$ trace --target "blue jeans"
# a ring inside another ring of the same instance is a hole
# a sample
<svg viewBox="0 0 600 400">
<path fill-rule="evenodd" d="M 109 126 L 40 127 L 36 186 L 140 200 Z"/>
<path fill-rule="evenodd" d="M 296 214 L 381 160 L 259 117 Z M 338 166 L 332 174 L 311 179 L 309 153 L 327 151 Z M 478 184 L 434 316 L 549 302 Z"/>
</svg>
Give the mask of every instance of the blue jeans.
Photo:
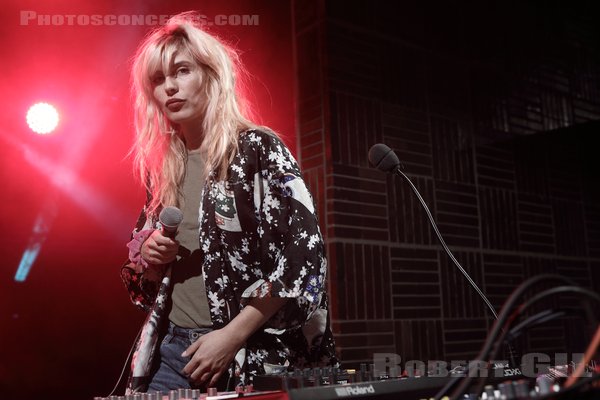
<svg viewBox="0 0 600 400">
<path fill-rule="evenodd" d="M 213 330 L 209 328 L 199 328 L 191 329 L 178 327 L 169 322 L 168 332 L 160 344 L 160 364 L 158 369 L 153 376 L 149 385 L 148 392 L 160 391 L 166 394 L 171 390 L 176 390 L 181 388 L 188 389 L 206 389 L 189 381 L 187 376 L 183 373 L 183 369 L 190 359 L 190 357 L 182 357 L 181 354 L 194 342 L 201 336 Z M 218 386 L 218 390 L 226 390 L 227 382 L 229 375 L 226 371 L 223 375 L 225 380 L 221 379 Z"/>
</svg>

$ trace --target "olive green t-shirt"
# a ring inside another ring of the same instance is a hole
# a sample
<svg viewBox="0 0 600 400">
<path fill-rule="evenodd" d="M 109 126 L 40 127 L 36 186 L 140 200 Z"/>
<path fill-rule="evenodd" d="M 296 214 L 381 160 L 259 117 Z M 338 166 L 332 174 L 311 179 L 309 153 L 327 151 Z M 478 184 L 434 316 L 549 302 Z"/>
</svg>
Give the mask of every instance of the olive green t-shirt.
<svg viewBox="0 0 600 400">
<path fill-rule="evenodd" d="M 172 267 L 172 305 L 169 315 L 169 320 L 176 325 L 185 328 L 212 327 L 212 323 L 208 303 L 202 269 L 202 253 L 199 247 L 199 209 L 203 184 L 202 177 L 205 168 L 202 155 L 199 151 L 189 151 L 186 166 L 186 171 L 182 187 L 182 197 L 179 202 L 183 213 L 183 220 L 175 237 L 180 244 L 180 250 L 177 259 Z"/>
</svg>

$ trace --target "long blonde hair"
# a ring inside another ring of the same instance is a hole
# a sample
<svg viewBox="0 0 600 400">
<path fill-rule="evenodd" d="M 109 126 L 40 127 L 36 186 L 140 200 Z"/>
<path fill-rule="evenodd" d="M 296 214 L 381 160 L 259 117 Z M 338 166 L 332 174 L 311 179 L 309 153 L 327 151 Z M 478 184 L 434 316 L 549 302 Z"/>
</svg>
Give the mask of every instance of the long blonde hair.
<svg viewBox="0 0 600 400">
<path fill-rule="evenodd" d="M 237 53 L 230 47 L 200 28 L 198 15 L 193 12 L 186 12 L 173 17 L 164 25 L 149 33 L 140 45 L 133 59 L 132 74 L 132 88 L 134 99 L 134 119 L 136 138 L 132 150 L 135 156 L 134 167 L 152 198 L 147 213 L 155 213 L 160 206 L 178 205 L 179 187 L 185 173 L 186 147 L 175 126 L 168 121 L 155 100 L 153 93 L 152 76 L 159 69 L 166 71 L 176 52 L 187 52 L 203 71 L 203 89 L 206 100 L 202 126 L 203 138 L 200 150 L 205 156 L 206 171 L 215 173 L 215 179 L 226 179 L 228 166 L 238 150 L 237 139 L 241 131 L 256 127 L 241 111 L 247 106 L 236 90 L 236 75 L 243 71 Z"/>
</svg>

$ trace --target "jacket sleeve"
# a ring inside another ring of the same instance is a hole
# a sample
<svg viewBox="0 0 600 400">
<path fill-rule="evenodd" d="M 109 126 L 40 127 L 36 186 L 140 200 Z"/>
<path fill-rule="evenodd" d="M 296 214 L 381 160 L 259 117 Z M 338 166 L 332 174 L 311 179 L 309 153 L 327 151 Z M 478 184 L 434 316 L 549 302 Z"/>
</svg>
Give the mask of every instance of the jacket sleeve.
<svg viewBox="0 0 600 400">
<path fill-rule="evenodd" d="M 145 311 L 149 311 L 156 298 L 164 272 L 164 266 L 150 266 L 141 258 L 141 247 L 143 243 L 150 235 L 153 231 L 152 220 L 146 216 L 146 207 L 144 207 L 139 217 L 135 228 L 132 233 L 130 242 L 127 243 L 129 254 L 128 260 L 122 265 L 120 273 L 123 281 L 128 291 L 131 301 L 138 307 Z"/>
<path fill-rule="evenodd" d="M 268 327 L 275 329 L 285 329 L 297 327 L 304 324 L 318 308 L 323 297 L 327 267 L 324 243 L 319 227 L 313 199 L 302 177 L 298 164 L 286 146 L 276 136 L 260 132 L 248 134 L 255 151 L 258 170 L 254 180 L 255 213 L 258 219 L 258 240 L 260 247 L 263 278 L 250 286 L 242 295 L 242 305 L 253 297 L 270 297 L 290 298 L 285 306 L 267 323 Z"/>
</svg>

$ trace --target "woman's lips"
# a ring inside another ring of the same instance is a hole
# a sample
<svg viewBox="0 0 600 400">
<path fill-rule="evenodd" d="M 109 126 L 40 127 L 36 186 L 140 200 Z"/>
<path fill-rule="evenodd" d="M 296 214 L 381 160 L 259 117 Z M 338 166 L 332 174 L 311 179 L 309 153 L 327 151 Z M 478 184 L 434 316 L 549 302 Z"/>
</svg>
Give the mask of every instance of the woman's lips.
<svg viewBox="0 0 600 400">
<path fill-rule="evenodd" d="M 175 99 L 171 99 L 166 102 L 166 107 L 171 111 L 176 111 L 180 110 L 183 106 L 185 102 L 185 100 Z"/>
</svg>

